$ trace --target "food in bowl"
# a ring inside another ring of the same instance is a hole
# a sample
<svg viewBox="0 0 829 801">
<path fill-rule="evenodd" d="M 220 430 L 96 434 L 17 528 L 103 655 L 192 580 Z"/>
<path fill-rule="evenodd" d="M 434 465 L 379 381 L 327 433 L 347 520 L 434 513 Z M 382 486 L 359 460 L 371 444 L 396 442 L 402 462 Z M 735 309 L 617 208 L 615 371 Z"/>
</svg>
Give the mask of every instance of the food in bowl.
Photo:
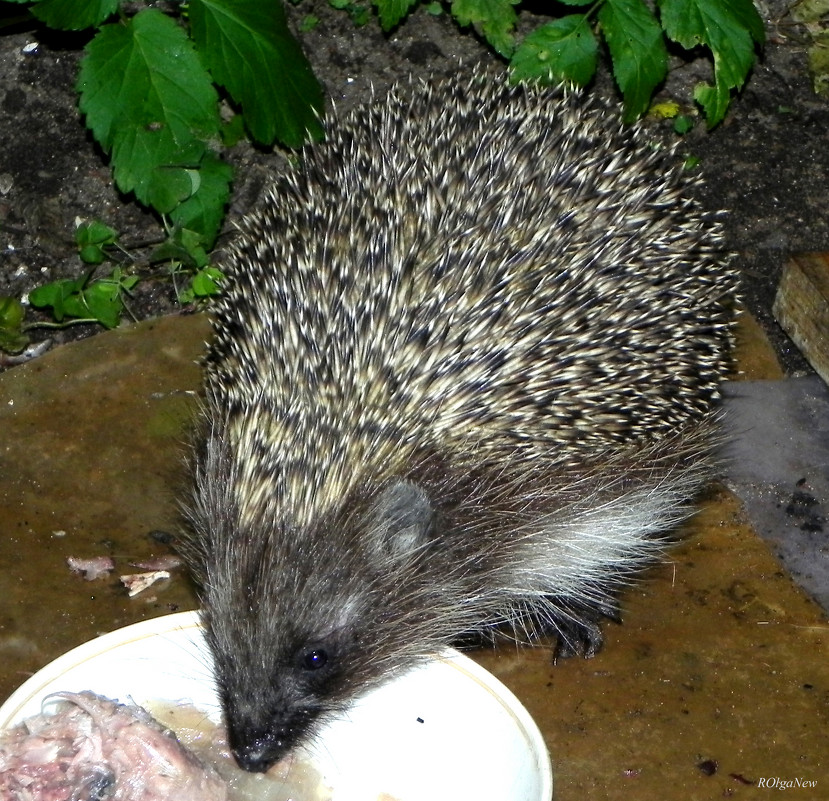
<svg viewBox="0 0 829 801">
<path fill-rule="evenodd" d="M 312 763 L 321 792 L 333 788 L 333 801 L 375 801 L 379 798 L 407 801 L 446 801 L 472 797 L 477 801 L 549 801 L 552 794 L 552 775 L 549 755 L 538 727 L 514 695 L 488 672 L 458 652 L 446 651 L 415 670 L 405 673 L 365 695 L 330 722 L 310 748 L 289 761 L 291 782 L 300 765 Z M 88 641 L 50 663 L 29 679 L 0 707 L 0 732 L 40 713 L 44 698 L 54 693 L 91 691 L 119 702 L 140 704 L 199 754 L 206 727 L 221 727 L 221 712 L 200 619 L 197 612 L 183 612 L 137 623 Z M 264 801 L 267 786 L 258 780 L 272 775 L 244 774 L 241 778 L 251 781 L 244 801 Z M 187 730 L 197 728 L 193 738 Z"/>
</svg>

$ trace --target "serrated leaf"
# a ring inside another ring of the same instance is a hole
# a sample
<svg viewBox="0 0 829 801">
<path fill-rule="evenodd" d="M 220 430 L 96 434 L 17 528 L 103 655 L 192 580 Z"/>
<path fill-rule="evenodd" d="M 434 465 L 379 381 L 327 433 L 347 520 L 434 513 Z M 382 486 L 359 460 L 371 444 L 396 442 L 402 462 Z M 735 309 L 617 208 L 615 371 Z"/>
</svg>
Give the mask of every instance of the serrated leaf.
<svg viewBox="0 0 829 801">
<path fill-rule="evenodd" d="M 472 25 L 498 53 L 506 57 L 510 57 L 515 48 L 513 34 L 517 21 L 517 16 L 513 6 L 518 4 L 521 0 L 453 0 L 451 7 L 452 14 L 461 26 Z"/>
<path fill-rule="evenodd" d="M 591 80 L 596 70 L 598 51 L 596 39 L 585 15 L 576 14 L 563 17 L 541 26 L 524 38 L 511 59 L 512 77 L 517 80 L 528 81 L 538 80 L 547 83 L 570 82 L 583 86 Z"/>
<path fill-rule="evenodd" d="M 215 81 L 226 88 L 232 97 L 242 108 L 246 124 L 253 138 L 264 144 L 271 144 L 277 139 L 291 147 L 300 147 L 308 137 L 319 138 L 323 135 L 319 115 L 323 108 L 323 93 L 298 43 L 289 30 L 282 4 L 277 0 L 191 0 L 189 7 L 191 34 Z"/>
<path fill-rule="evenodd" d="M 706 83 L 698 84 L 694 90 L 694 98 L 703 108 L 708 126 L 712 127 L 719 123 L 724 118 L 730 103 L 731 95 L 730 88 L 719 81 L 713 86 Z"/>
<path fill-rule="evenodd" d="M 409 12 L 412 7 L 420 2 L 420 0 L 372 0 L 373 4 L 377 7 L 381 26 L 384 31 L 388 31 L 399 23 Z"/>
<path fill-rule="evenodd" d="M 225 207 L 228 201 L 233 173 L 232 167 L 211 153 L 207 153 L 199 169 L 200 184 L 192 196 L 170 212 L 170 218 L 177 226 L 197 232 L 202 237 L 202 245 L 209 250 L 213 245 L 218 234 L 225 212 Z"/>
<path fill-rule="evenodd" d="M 193 175 L 197 171 L 195 167 L 162 165 L 154 168 L 148 177 L 144 201 L 163 214 L 170 213 L 179 205 L 191 197 L 196 190 Z"/>
<path fill-rule="evenodd" d="M 668 36 L 688 50 L 701 44 L 710 48 L 714 58 L 716 84 L 730 88 L 740 88 L 754 62 L 755 52 L 755 42 L 762 43 L 764 37 L 762 21 L 750 0 L 660 0 L 662 24 Z"/>
<path fill-rule="evenodd" d="M 118 10 L 120 0 L 40 0 L 31 7 L 31 13 L 38 19 L 46 23 L 49 27 L 65 30 L 81 30 L 100 24 Z"/>
<path fill-rule="evenodd" d="M 629 122 L 637 118 L 647 110 L 654 89 L 665 77 L 667 70 L 667 53 L 661 27 L 651 11 L 642 0 L 606 0 L 599 10 L 599 21 L 612 58 L 614 77 L 624 97 L 626 118 Z"/>
<path fill-rule="evenodd" d="M 205 150 L 204 140 L 216 136 L 219 128 L 216 91 L 185 32 L 171 19 L 156 9 L 144 9 L 127 23 L 105 25 L 86 47 L 79 74 L 80 107 L 95 138 L 112 158 L 115 181 L 123 192 L 134 192 L 139 200 L 165 213 L 188 194 L 189 180 L 185 169 L 198 166 Z"/>
</svg>

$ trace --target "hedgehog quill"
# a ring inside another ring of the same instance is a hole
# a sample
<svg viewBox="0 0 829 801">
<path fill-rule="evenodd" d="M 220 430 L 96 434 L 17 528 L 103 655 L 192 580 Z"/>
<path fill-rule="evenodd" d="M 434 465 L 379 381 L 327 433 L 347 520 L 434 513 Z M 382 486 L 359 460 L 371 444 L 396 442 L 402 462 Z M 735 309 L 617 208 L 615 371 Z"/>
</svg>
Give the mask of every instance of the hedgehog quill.
<svg viewBox="0 0 829 801">
<path fill-rule="evenodd" d="M 264 771 L 361 692 L 465 635 L 503 629 L 528 642 L 539 632 L 558 633 L 561 651 L 593 655 L 601 644 L 600 620 L 617 615 L 616 592 L 663 548 L 666 536 L 690 513 L 694 495 L 710 477 L 720 384 L 729 369 L 736 278 L 723 249 L 720 221 L 693 200 L 693 183 L 673 153 L 653 147 L 639 128 L 622 125 L 617 107 L 572 90 L 527 88 L 479 71 L 472 76 L 398 85 L 387 97 L 332 121 L 326 143 L 305 149 L 299 168 L 277 180 L 247 220 L 224 258 L 227 286 L 215 312 L 215 335 L 207 358 L 205 395 L 183 551 L 201 585 L 204 622 L 235 757 L 246 770 Z"/>
</svg>

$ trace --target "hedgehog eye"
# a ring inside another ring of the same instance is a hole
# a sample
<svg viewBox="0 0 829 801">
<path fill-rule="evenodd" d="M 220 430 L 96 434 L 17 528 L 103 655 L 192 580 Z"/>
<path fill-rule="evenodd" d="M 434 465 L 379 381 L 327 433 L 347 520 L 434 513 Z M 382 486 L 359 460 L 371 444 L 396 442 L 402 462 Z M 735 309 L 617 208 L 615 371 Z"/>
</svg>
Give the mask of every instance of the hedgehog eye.
<svg viewBox="0 0 829 801">
<path fill-rule="evenodd" d="M 306 653 L 303 658 L 303 667 L 307 670 L 315 671 L 322 668 L 327 664 L 329 659 L 327 651 L 321 648 L 316 648 Z"/>
</svg>

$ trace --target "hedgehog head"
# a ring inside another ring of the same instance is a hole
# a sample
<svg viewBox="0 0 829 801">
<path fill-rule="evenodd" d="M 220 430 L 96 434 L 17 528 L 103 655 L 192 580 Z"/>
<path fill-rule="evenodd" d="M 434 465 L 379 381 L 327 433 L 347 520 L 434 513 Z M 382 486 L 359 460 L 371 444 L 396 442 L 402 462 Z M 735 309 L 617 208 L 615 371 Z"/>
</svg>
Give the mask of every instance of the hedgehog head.
<svg viewBox="0 0 829 801">
<path fill-rule="evenodd" d="M 274 511 L 267 503 L 256 509 L 242 505 L 249 494 L 239 483 L 240 475 L 226 438 L 217 432 L 209 437 L 196 466 L 196 499 L 186 514 L 197 533 L 198 551 L 188 554 L 201 584 L 206 637 L 214 659 L 217 687 L 225 713 L 231 747 L 239 764 L 247 770 L 264 771 L 346 706 L 360 691 L 427 654 L 412 652 L 411 642 L 434 644 L 439 627 L 425 620 L 403 620 L 414 609 L 423 610 L 408 597 L 430 583 L 423 574 L 438 519 L 426 491 L 406 478 L 390 478 L 377 487 L 353 492 L 351 497 L 311 523 L 295 522 L 288 510 Z M 400 579 L 389 583 L 390 572 Z"/>
</svg>

